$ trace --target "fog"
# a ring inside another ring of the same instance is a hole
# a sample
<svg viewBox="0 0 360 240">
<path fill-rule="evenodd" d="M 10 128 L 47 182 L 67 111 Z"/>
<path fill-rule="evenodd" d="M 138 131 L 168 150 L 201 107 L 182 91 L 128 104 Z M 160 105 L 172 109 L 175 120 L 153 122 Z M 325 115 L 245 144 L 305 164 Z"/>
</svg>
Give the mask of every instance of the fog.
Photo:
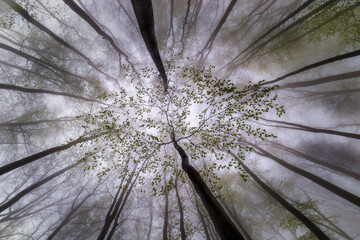
<svg viewBox="0 0 360 240">
<path fill-rule="evenodd" d="M 225 0 L 130 0 L 62 0 L 0 0 L 0 239 L 135 239 L 194 240 L 239 239 L 251 240 L 274 239 L 360 239 L 360 104 L 360 20 L 360 3 L 356 0 Z"/>
</svg>

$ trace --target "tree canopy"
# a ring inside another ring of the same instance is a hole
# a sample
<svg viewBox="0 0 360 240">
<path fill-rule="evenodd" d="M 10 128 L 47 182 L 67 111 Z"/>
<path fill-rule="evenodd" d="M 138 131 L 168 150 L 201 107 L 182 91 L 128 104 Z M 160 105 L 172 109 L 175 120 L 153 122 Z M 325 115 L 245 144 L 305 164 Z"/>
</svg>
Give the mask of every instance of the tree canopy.
<svg viewBox="0 0 360 240">
<path fill-rule="evenodd" d="M 359 76 L 360 33 L 359 28 L 360 4 L 358 0 L 318 0 L 288 1 L 272 0 L 238 1 L 190 0 L 186 1 L 116 0 L 98 1 L 0 0 L 0 83 L 1 110 L 0 121 L 0 239 L 202 239 L 355 239 L 359 237 L 360 193 L 357 189 L 359 178 Z"/>
</svg>

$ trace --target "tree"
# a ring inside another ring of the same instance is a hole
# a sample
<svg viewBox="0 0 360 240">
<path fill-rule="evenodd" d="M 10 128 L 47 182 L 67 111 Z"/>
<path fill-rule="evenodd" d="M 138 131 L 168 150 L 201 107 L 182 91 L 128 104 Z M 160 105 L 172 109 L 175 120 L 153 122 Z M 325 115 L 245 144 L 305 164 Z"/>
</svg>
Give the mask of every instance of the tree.
<svg viewBox="0 0 360 240">
<path fill-rule="evenodd" d="M 0 197 L 0 238 L 11 239 L 119 239 L 269 239 L 356 238 L 360 235 L 357 227 L 359 206 L 356 152 L 358 135 L 358 67 L 356 62 L 359 56 L 359 1 L 318 0 L 290 1 L 262 0 L 240 2 L 235 0 L 154 1 L 146 0 L 71 1 L 3 0 L 0 5 L 0 96 L 2 100 L 0 122 L 0 179 L 3 191 Z M 287 108 L 287 120 L 277 119 L 284 113 Z"/>
</svg>

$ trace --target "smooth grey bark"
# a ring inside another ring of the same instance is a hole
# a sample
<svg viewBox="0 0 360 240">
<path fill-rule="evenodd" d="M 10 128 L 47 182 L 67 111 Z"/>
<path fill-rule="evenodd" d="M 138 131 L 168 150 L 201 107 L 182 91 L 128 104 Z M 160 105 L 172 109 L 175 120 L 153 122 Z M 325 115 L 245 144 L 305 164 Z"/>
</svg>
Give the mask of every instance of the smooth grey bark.
<svg viewBox="0 0 360 240">
<path fill-rule="evenodd" d="M 159 51 L 155 33 L 154 18 L 153 13 L 153 9 L 151 0 L 131 0 L 131 2 L 140 30 L 142 36 L 146 46 L 159 72 L 162 79 L 162 82 L 165 92 L 167 92 L 168 85 L 168 81 L 161 57 Z"/>
<path fill-rule="evenodd" d="M 186 172 L 194 187 L 197 193 L 201 199 L 206 208 L 218 234 L 222 240 L 231 240 L 236 239 L 243 240 L 244 238 L 224 210 L 202 178 L 198 171 L 190 165 L 188 156 L 184 150 L 177 142 L 175 139 L 175 133 L 173 129 L 171 136 L 172 141 L 175 148 L 179 154 L 182 160 L 182 169 Z"/>
<path fill-rule="evenodd" d="M 221 203 L 230 215 L 234 220 L 240 229 L 240 230 L 242 234 L 246 240 L 252 240 L 251 236 L 249 234 L 241 223 L 236 213 L 236 211 L 233 205 L 232 204 L 232 209 L 230 209 L 227 203 L 221 198 L 220 199 Z"/>
<path fill-rule="evenodd" d="M 185 45 L 184 41 L 185 33 L 185 27 L 187 23 L 188 25 L 188 19 L 190 11 L 191 4 L 191 0 L 187 0 L 187 5 L 186 12 L 183 25 L 182 28 L 182 33 L 180 41 L 182 44 L 182 51 L 184 51 Z"/>
<path fill-rule="evenodd" d="M 152 227 L 153 223 L 153 198 L 150 194 L 149 198 L 150 196 L 149 205 L 149 213 L 150 217 L 149 222 L 149 227 L 147 235 L 147 240 L 151 240 Z"/>
<path fill-rule="evenodd" d="M 253 173 L 244 163 L 244 162 L 239 159 L 233 152 L 229 151 L 227 152 L 232 156 L 239 162 L 242 167 L 260 186 L 272 197 L 286 209 L 290 212 L 308 228 L 318 239 L 323 240 L 330 240 L 330 238 L 319 228 L 308 218 L 302 213 L 288 202 L 279 194 L 271 188 Z"/>
<path fill-rule="evenodd" d="M 68 118 L 49 119 L 40 120 L 34 121 L 20 122 L 18 121 L 19 119 L 10 120 L 10 121 L 2 123 L 0 123 L 0 128 L 8 127 L 10 128 L 15 127 L 19 127 L 33 125 L 38 125 L 44 123 L 52 123 L 63 122 L 75 120 L 77 119 L 70 117 L 66 117 Z"/>
<path fill-rule="evenodd" d="M 72 76 L 86 81 L 89 82 L 89 80 L 85 78 L 74 74 L 68 71 L 64 70 L 53 64 L 32 56 L 16 49 L 12 47 L 2 43 L 0 43 L 0 48 L 4 49 L 8 51 L 18 55 L 50 71 L 63 80 L 68 83 L 71 84 L 71 82 L 70 81 L 66 79 L 57 72 L 55 71 L 58 71 L 64 74 L 67 74 Z"/>
</svg>

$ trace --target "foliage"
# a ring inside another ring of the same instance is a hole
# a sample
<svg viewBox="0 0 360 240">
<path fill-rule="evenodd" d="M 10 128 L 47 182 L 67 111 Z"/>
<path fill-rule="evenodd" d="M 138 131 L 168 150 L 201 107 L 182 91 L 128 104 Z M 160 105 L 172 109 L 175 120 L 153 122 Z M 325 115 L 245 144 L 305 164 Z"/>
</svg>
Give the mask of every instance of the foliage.
<svg viewBox="0 0 360 240">
<path fill-rule="evenodd" d="M 263 129 L 254 127 L 250 120 L 258 120 L 259 116 L 272 110 L 280 117 L 285 111 L 277 102 L 277 96 L 271 96 L 271 92 L 275 87 L 266 88 L 260 86 L 261 82 L 254 84 L 249 83 L 239 91 L 230 80 L 217 78 L 213 73 L 214 66 L 200 68 L 175 66 L 174 62 L 170 61 L 167 64 L 167 73 L 170 79 L 168 94 L 164 92 L 162 86 L 157 82 L 158 76 L 157 72 L 149 68 L 143 68 L 140 74 L 127 68 L 126 78 L 133 83 L 134 88 L 121 87 L 121 91 L 108 95 L 103 95 L 98 98 L 107 102 L 114 107 L 102 107 L 95 112 L 89 113 L 78 117 L 84 121 L 83 128 L 85 132 L 98 131 L 105 131 L 109 132 L 93 151 L 103 148 L 96 154 L 94 153 L 92 164 L 87 169 L 103 166 L 98 175 L 100 179 L 110 170 L 122 166 L 126 169 L 126 165 L 131 162 L 147 161 L 144 171 L 153 174 L 153 192 L 157 192 L 156 187 L 162 182 L 163 172 L 169 167 L 173 173 L 169 184 L 170 190 L 173 186 L 173 177 L 178 172 L 174 167 L 177 155 L 171 147 L 170 132 L 174 129 L 178 140 L 180 140 L 197 166 L 203 159 L 201 174 L 215 186 L 219 179 L 215 171 L 235 169 L 243 170 L 235 159 L 225 160 L 225 154 L 217 150 L 224 149 L 230 149 L 238 154 L 239 158 L 244 160 L 246 152 L 251 152 L 251 148 L 241 144 L 242 138 L 253 137 L 263 139 L 276 136 Z M 156 87 L 147 87 L 145 82 L 149 82 Z M 242 171 L 241 175 L 245 178 L 246 174 Z M 92 144 L 96 144 L 96 139 Z"/>
</svg>

